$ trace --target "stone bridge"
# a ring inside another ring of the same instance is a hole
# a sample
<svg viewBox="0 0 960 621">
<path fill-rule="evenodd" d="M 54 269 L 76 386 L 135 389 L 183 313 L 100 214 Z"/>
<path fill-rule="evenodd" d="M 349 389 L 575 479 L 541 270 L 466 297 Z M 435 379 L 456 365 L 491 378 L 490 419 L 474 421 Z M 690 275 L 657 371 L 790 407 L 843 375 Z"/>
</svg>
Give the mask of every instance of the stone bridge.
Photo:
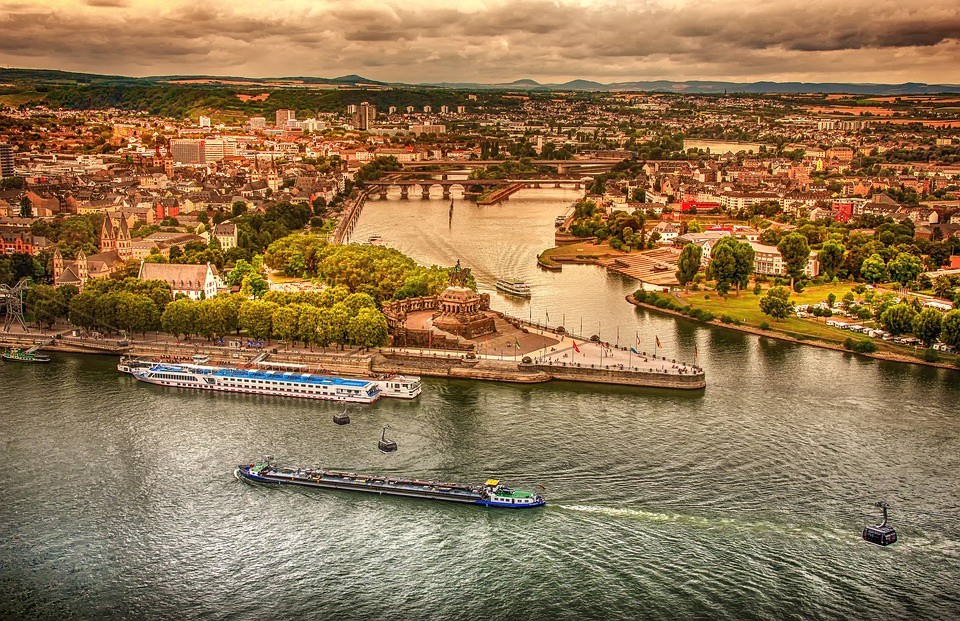
<svg viewBox="0 0 960 621">
<path fill-rule="evenodd" d="M 480 186 L 485 190 L 498 187 L 507 187 L 513 185 L 521 185 L 526 188 L 541 188 L 545 187 L 558 188 L 564 187 L 578 189 L 583 188 L 592 180 L 579 178 L 572 178 L 504 179 L 479 179 L 475 180 L 451 179 L 405 179 L 389 178 L 366 182 L 365 186 L 370 196 L 376 196 L 380 198 L 386 198 L 389 193 L 399 193 L 401 198 L 420 197 L 427 200 L 435 188 L 440 188 L 443 198 L 450 198 L 451 191 L 455 189 L 465 194 L 473 186 Z"/>
</svg>

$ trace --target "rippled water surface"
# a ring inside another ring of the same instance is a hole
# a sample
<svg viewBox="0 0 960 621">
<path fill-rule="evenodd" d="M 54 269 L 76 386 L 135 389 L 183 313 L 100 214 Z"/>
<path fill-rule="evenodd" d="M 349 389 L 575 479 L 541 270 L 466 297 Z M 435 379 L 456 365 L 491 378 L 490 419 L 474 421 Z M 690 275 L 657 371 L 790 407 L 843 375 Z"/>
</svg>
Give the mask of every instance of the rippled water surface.
<svg viewBox="0 0 960 621">
<path fill-rule="evenodd" d="M 502 275 L 520 275 L 533 285 L 532 306 L 494 294 L 495 307 L 579 328 L 628 343 L 638 335 L 645 350 L 658 335 L 668 355 L 691 359 L 696 346 L 710 386 L 700 393 L 591 387 L 562 383 L 528 386 L 428 379 L 417 402 L 386 401 L 354 411 L 350 426 L 333 426 L 334 405 L 248 396 L 201 394 L 143 385 L 115 372 L 112 359 L 60 356 L 47 366 L 0 365 L 0 469 L 0 618 L 463 619 L 692 619 L 952 619 L 960 614 L 960 374 L 898 365 L 708 328 L 635 310 L 622 300 L 632 284 L 588 266 L 566 267 L 561 274 L 537 272 L 532 259 L 550 241 L 553 219 L 574 194 L 531 190 L 493 209 L 457 202 L 452 225 L 445 201 L 374 201 L 367 205 L 355 238 L 377 234 L 423 263 L 464 261 L 486 291 Z M 544 510 L 510 512 L 346 493 L 258 488 L 236 481 L 232 468 L 267 453 L 289 463 L 477 482 L 494 475 L 522 487 L 544 486 L 550 503 Z M 886 550 L 859 540 L 862 524 L 875 520 L 870 504 L 880 498 L 890 501 L 902 541 Z M 401 449 L 390 456 L 376 451 L 377 434 L 388 423 Z"/>
</svg>

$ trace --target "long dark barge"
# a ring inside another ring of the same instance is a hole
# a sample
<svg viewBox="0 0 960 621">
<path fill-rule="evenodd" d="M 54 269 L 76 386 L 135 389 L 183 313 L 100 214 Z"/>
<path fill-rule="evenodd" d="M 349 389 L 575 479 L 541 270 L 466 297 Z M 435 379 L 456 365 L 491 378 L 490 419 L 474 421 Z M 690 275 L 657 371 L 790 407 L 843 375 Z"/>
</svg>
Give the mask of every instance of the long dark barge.
<svg viewBox="0 0 960 621">
<path fill-rule="evenodd" d="M 357 491 L 385 495 L 427 499 L 501 508 L 532 508 L 544 506 L 546 502 L 541 494 L 527 491 L 513 489 L 500 484 L 499 480 L 491 479 L 480 485 L 441 482 L 373 475 L 280 466 L 268 463 L 240 465 L 235 472 L 238 479 L 269 485 L 291 485 L 312 488 Z"/>
</svg>

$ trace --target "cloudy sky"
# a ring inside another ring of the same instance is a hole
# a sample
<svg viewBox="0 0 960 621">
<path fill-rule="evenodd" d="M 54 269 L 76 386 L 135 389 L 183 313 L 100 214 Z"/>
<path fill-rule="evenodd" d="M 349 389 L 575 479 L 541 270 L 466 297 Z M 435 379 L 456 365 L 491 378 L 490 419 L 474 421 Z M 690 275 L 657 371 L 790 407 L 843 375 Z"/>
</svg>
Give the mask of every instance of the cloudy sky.
<svg viewBox="0 0 960 621">
<path fill-rule="evenodd" d="M 333 77 L 354 72 L 376 80 L 415 82 L 460 81 L 496 82 L 527 78 L 549 83 L 581 78 L 600 81 L 713 79 L 734 80 L 960 83 L 960 0 L 427 0 L 312 0 L 0 0 L 0 66 L 56 69 L 128 75 L 205 74 L 261 77 L 303 75 Z"/>
</svg>

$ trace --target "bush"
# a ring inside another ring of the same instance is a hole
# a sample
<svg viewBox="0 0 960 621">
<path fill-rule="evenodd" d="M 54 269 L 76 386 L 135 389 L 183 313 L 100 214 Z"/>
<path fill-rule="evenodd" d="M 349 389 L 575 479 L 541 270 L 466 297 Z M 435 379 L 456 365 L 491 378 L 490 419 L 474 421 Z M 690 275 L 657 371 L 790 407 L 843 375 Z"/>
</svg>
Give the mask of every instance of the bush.
<svg viewBox="0 0 960 621">
<path fill-rule="evenodd" d="M 720 321 L 725 324 L 730 324 L 734 321 L 732 317 L 728 315 L 725 314 L 720 316 Z"/>
<path fill-rule="evenodd" d="M 799 280 L 794 283 L 794 291 L 797 293 L 802 293 L 805 287 L 803 283 Z"/>
<path fill-rule="evenodd" d="M 762 330 L 768 330 L 770 329 L 770 325 L 767 321 L 764 321 L 760 322 L 759 327 Z"/>
<path fill-rule="evenodd" d="M 928 349 L 924 349 L 921 355 L 921 359 L 927 362 L 935 362 L 939 359 L 936 351 L 931 348 L 926 348 Z"/>
<path fill-rule="evenodd" d="M 699 284 L 695 283 L 691 286 L 691 290 L 694 291 L 699 291 L 700 289 L 700 288 Z"/>
<path fill-rule="evenodd" d="M 847 337 L 843 344 L 845 349 L 859 353 L 872 353 L 877 351 L 878 347 L 873 341 L 869 340 L 855 339 L 851 337 Z"/>
<path fill-rule="evenodd" d="M 711 299 L 709 294 L 707 294 L 704 296 L 704 300 L 709 300 Z"/>
<path fill-rule="evenodd" d="M 753 289 L 753 293 L 754 295 L 758 295 L 762 292 L 762 288 L 760 282 L 756 282 L 754 287 Z"/>
</svg>

